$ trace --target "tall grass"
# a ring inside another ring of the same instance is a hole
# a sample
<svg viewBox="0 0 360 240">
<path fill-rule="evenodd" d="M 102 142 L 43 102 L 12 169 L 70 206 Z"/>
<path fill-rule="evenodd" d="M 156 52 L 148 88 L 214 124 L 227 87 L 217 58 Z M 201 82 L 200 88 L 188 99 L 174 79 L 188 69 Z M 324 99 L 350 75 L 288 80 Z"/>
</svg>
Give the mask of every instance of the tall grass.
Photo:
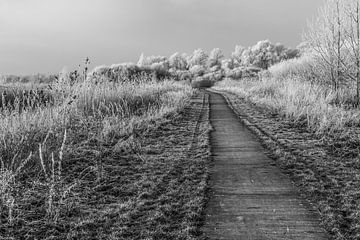
<svg viewBox="0 0 360 240">
<path fill-rule="evenodd" d="M 215 85 L 214 89 L 234 93 L 257 104 L 264 106 L 299 124 L 308 126 L 312 130 L 318 133 L 330 132 L 332 133 L 346 131 L 347 126 L 359 126 L 360 122 L 360 111 L 357 109 L 346 109 L 346 103 L 350 90 L 340 90 L 335 92 L 324 86 L 306 81 L 293 75 L 292 77 L 282 78 L 277 78 L 273 77 L 258 79 L 251 79 L 236 81 L 227 79 Z"/>
<path fill-rule="evenodd" d="M 131 136 L 135 128 L 146 128 L 149 122 L 177 112 L 183 108 L 193 93 L 191 86 L 170 80 L 162 81 L 156 81 L 146 78 L 134 81 L 103 82 L 88 81 L 83 77 L 81 81 L 73 82 L 64 77 L 51 85 L 51 93 L 54 99 L 54 105 L 40 106 L 33 108 L 26 108 L 22 111 L 0 110 L 0 117 L 0 208 L 2 212 L 0 219 L 1 224 L 13 225 L 17 221 L 27 222 L 24 205 L 29 198 L 36 196 L 45 196 L 39 192 L 45 193 L 46 198 L 43 203 L 44 213 L 43 220 L 55 222 L 58 220 L 61 208 L 67 204 L 66 199 L 77 182 L 68 182 L 67 178 L 62 171 L 62 165 L 71 151 L 75 151 L 68 143 L 74 144 L 78 141 L 86 142 L 94 138 L 98 141 L 115 143 L 124 135 Z M 87 132 L 81 132 L 83 128 Z"/>
</svg>

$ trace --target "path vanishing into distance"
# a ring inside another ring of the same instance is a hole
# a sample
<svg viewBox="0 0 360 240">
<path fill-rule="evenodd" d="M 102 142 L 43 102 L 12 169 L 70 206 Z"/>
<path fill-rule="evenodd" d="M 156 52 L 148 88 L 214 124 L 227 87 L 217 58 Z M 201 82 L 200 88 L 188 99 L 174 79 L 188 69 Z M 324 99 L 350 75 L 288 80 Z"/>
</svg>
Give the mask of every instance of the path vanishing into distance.
<svg viewBox="0 0 360 240">
<path fill-rule="evenodd" d="M 288 176 L 282 173 L 271 159 L 265 154 L 265 150 L 255 135 L 242 124 L 238 117 L 228 105 L 224 97 L 217 93 L 207 92 L 210 96 L 210 121 L 213 128 L 210 141 L 212 150 L 213 164 L 210 179 L 210 199 L 205 212 L 205 219 L 204 233 L 209 239 L 244 240 L 278 240 L 282 239 L 293 240 L 299 239 L 304 240 L 311 239 L 318 240 L 329 239 L 325 232 L 320 226 L 319 216 L 309 203 L 302 198 Z"/>
</svg>

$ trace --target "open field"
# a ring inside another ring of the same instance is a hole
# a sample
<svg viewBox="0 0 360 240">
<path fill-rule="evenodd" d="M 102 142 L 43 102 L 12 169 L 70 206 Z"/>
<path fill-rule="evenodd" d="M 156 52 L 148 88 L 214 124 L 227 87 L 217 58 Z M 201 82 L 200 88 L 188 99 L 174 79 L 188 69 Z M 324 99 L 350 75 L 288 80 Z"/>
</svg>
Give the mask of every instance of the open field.
<svg viewBox="0 0 360 240">
<path fill-rule="evenodd" d="M 125 1 L 30 1 L 0 0 L 1 37 L 0 46 L 0 240 L 113 240 L 117 239 L 156 240 L 217 240 L 221 239 L 268 240 L 360 240 L 360 0 L 248 1 L 228 0 L 224 2 L 212 0 Z M 232 40 L 248 42 L 261 34 L 298 46 L 291 47 L 265 39 L 248 46 L 237 45 L 230 51 L 228 45 Z M 76 63 L 85 53 L 94 58 L 95 64 L 88 58 L 70 72 L 65 66 L 59 74 L 32 74 L 37 71 L 50 72 L 64 65 Z M 300 16 L 309 17 L 312 8 L 321 2 L 323 6 L 307 25 L 299 43 Z M 138 61 L 96 66 L 96 64 L 133 59 L 142 51 Z M 221 45 L 224 49 L 210 47 L 213 43 Z M 168 52 L 176 48 L 189 52 Z M 203 43 L 204 48 L 194 48 Z M 144 55 L 148 53 L 168 55 Z"/>
<path fill-rule="evenodd" d="M 24 91 L 13 90 L 15 101 L 1 111 L 0 122 L 1 150 L 1 219 L 0 236 L 5 239 L 70 239 L 198 239 L 219 235 L 202 227 L 211 221 L 205 214 L 215 197 L 211 190 L 224 180 L 208 181 L 214 176 L 211 153 L 215 146 L 210 141 L 209 104 L 206 93 L 191 87 L 209 87 L 215 84 L 212 89 L 222 93 L 239 116 L 242 123 L 256 133 L 281 171 L 276 171 L 288 174 L 301 191 L 302 197 L 295 193 L 286 177 L 283 184 L 290 193 L 291 201 L 302 202 L 305 197 L 321 215 L 320 229 L 316 219 L 302 219 L 304 223 L 311 222 L 320 235 L 322 226 L 336 239 L 357 239 L 359 232 L 358 209 L 359 161 L 359 110 L 351 104 L 354 93 L 345 89 L 333 91 L 325 85 L 308 82 L 299 78 L 281 77 L 264 71 L 243 75 L 238 79 L 225 78 L 220 81 L 216 80 L 216 72 L 198 77 L 192 73 L 187 74 L 194 79 L 191 85 L 188 80 L 159 79 L 151 75 L 127 75 L 124 81 L 115 75 L 117 67 L 104 68 L 107 75 L 93 75 L 73 81 L 65 76 L 48 86 L 47 90 L 51 97 L 51 104 L 39 105 L 20 105 L 23 95 L 41 103 L 41 95 L 24 87 Z M 291 208 L 296 212 L 286 213 L 289 206 L 278 204 L 277 208 L 285 208 L 284 216 L 296 216 L 297 212 L 313 213 L 313 208 Z M 247 180 L 240 170 L 238 176 L 233 173 L 238 192 Z M 298 221 L 286 230 L 289 236 L 299 237 L 300 226 Z M 250 175 L 250 186 L 246 191 L 255 191 L 260 183 L 263 188 L 262 178 L 254 180 Z M 283 232 L 283 224 L 280 220 L 277 225 L 263 229 L 265 236 L 270 236 L 273 228 Z M 259 211 L 250 216 L 244 216 L 244 220 L 253 219 L 252 227 L 257 226 L 255 220 L 264 222 Z M 267 207 L 271 202 L 260 201 L 258 208 Z M 213 226 L 224 220 L 215 216 Z M 255 158 L 246 158 L 247 164 L 254 164 Z M 305 223 L 301 231 L 310 231 Z M 244 155 L 244 149 L 240 147 L 239 156 Z M 254 228 L 251 234 L 259 234 Z M 232 200 L 234 207 L 238 202 Z M 268 171 L 266 179 L 271 177 Z M 265 194 L 270 189 L 264 188 Z"/>
<path fill-rule="evenodd" d="M 1 155 L 0 187 L 1 195 L 1 216 L 0 239 L 143 239 L 152 237 L 181 239 L 199 235 L 199 226 L 205 201 L 205 192 L 208 170 L 208 153 L 207 134 L 208 130 L 206 101 L 200 96 L 199 101 L 190 101 L 196 92 L 187 85 L 171 81 L 154 82 L 145 79 L 141 82 L 104 83 L 96 86 L 91 83 L 79 83 L 73 86 L 62 85 L 62 91 L 53 91 L 54 105 L 32 109 L 26 108 L 23 112 L 3 111 L 0 117 Z"/>
<path fill-rule="evenodd" d="M 193 89 L 188 81 L 157 80 L 150 76 L 137 75 L 135 81 L 107 81 L 106 77 L 94 82 L 92 78 L 72 83 L 65 78 L 52 84 L 49 91 L 53 100 L 51 105 L 25 106 L 21 112 L 5 108 L 1 113 L 1 202 L 1 219 L 0 236 L 4 239 L 94 239 L 200 239 L 218 234 L 203 228 L 211 219 L 205 215 L 214 198 L 212 189 L 225 180 L 208 181 L 214 176 L 211 153 L 216 147 L 210 142 L 209 101 L 203 91 Z M 359 232 L 358 186 L 360 182 L 358 167 L 360 150 L 359 135 L 359 109 L 348 104 L 350 95 L 345 90 L 333 92 L 323 85 L 318 85 L 294 78 L 265 77 L 261 71 L 258 77 L 245 77 L 235 80 L 227 78 L 217 82 L 212 89 L 221 92 L 238 115 L 241 122 L 256 134 L 274 160 L 274 164 L 281 169 L 276 171 L 288 174 L 301 191 L 302 197 L 291 187 L 286 187 L 293 201 L 302 202 L 303 197 L 315 206 L 286 213 L 288 205 L 275 205 L 285 209 L 284 216 L 295 216 L 299 212 L 312 213 L 313 209 L 319 212 L 322 220 L 320 226 L 315 219 L 303 219 L 304 223 L 311 222 L 314 229 L 324 228 L 336 239 L 357 239 Z M 237 176 L 232 172 L 238 192 L 246 181 L 245 174 Z M 261 179 L 252 179 L 248 191 L 255 191 L 260 183 L 266 193 L 270 190 L 264 187 Z M 299 221 L 287 228 L 287 234 L 299 237 Z M 274 229 L 284 230 L 280 221 L 271 228 L 262 228 L 266 237 Z M 256 211 L 253 216 L 244 216 L 244 222 L 249 219 L 265 222 Z M 270 202 L 260 201 L 258 208 L 269 206 Z M 214 226 L 223 220 L 214 215 Z M 289 186 L 290 181 L 283 177 L 283 186 Z M 251 157 L 245 159 L 250 164 L 257 159 Z M 304 224 L 303 232 L 310 231 L 308 225 Z M 208 77 L 202 77 L 201 82 L 208 83 Z M 239 157 L 244 153 L 244 149 L 239 147 Z M 270 172 L 263 178 L 270 179 Z M 237 201 L 232 200 L 231 204 L 238 205 Z M 259 234 L 254 228 L 251 234 Z"/>
</svg>

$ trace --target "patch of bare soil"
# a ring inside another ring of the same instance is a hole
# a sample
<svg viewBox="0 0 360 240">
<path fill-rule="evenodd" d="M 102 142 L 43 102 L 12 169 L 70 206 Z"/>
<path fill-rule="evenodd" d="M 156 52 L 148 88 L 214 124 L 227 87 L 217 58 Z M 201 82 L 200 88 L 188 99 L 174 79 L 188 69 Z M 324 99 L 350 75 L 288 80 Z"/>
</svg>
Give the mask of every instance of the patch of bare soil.
<svg viewBox="0 0 360 240">
<path fill-rule="evenodd" d="M 348 134 L 340 137 L 337 135 L 317 135 L 307 129 L 305 125 L 301 126 L 297 125 L 281 116 L 262 106 L 256 105 L 231 93 L 222 93 L 242 121 L 258 136 L 269 151 L 269 154 L 282 169 L 291 176 L 295 183 L 304 190 L 303 193 L 317 208 L 321 214 L 323 225 L 332 235 L 334 239 L 360 239 L 360 129 L 357 128 L 349 129 Z"/>
<path fill-rule="evenodd" d="M 74 135 L 71 154 L 65 157 L 63 165 L 63 173 L 66 177 L 62 185 L 66 182 L 77 183 L 70 186 L 65 201 L 57 201 L 58 212 L 53 217 L 46 214 L 46 195 L 35 189 L 25 204 L 19 204 L 27 214 L 10 224 L 4 221 L 0 227 L 0 239 L 135 239 L 194 239 L 201 236 L 200 227 L 203 223 L 203 211 L 206 200 L 206 192 L 210 159 L 208 136 L 210 128 L 208 120 L 208 100 L 204 94 L 199 93 L 193 100 L 189 106 L 179 113 L 154 122 L 144 128 L 134 129 L 133 134 L 124 139 L 110 143 L 99 142 L 96 138 L 91 138 L 91 130 L 85 123 L 73 129 Z"/>
</svg>

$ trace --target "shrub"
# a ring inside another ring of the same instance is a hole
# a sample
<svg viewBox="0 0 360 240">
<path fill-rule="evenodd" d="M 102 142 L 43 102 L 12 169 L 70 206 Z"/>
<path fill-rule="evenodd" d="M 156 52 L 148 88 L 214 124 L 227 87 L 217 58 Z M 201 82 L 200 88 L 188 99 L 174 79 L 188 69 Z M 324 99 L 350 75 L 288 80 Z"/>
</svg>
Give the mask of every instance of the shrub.
<svg viewBox="0 0 360 240">
<path fill-rule="evenodd" d="M 216 81 L 213 81 L 208 78 L 201 77 L 197 77 L 194 81 L 191 82 L 192 87 L 195 88 L 209 88 L 213 86 L 215 82 Z"/>
<path fill-rule="evenodd" d="M 115 82 L 124 81 L 122 82 L 131 81 L 131 82 L 138 81 L 143 81 L 146 79 L 147 81 L 156 80 L 163 80 L 171 77 L 171 75 L 167 68 L 161 63 L 155 63 L 150 66 L 143 66 L 141 67 L 137 65 L 130 63 L 124 64 L 116 64 L 109 66 L 102 66 L 94 68 L 87 76 L 88 81 L 103 82 L 109 81 L 110 82 Z"/>
<path fill-rule="evenodd" d="M 206 70 L 206 68 L 204 66 L 200 65 L 195 65 L 191 67 L 189 71 L 191 71 L 189 72 L 195 76 L 195 77 L 197 76 L 201 76 L 205 74 Z"/>
<path fill-rule="evenodd" d="M 193 76 L 190 71 L 184 70 L 179 70 L 175 72 L 174 73 L 174 77 L 178 79 L 180 81 L 191 81 L 193 77 Z"/>
<path fill-rule="evenodd" d="M 231 70 L 227 70 L 224 75 L 228 78 L 236 79 L 247 78 L 257 77 L 261 70 L 260 68 L 254 67 L 246 67 L 242 66 L 242 67 L 235 68 Z"/>
<path fill-rule="evenodd" d="M 295 77 L 301 78 L 312 82 L 316 80 L 319 82 L 325 79 L 317 65 L 315 58 L 310 54 L 305 54 L 299 58 L 292 59 L 285 61 L 281 62 L 270 67 L 269 70 L 270 74 L 275 78 L 279 79 Z"/>
</svg>

